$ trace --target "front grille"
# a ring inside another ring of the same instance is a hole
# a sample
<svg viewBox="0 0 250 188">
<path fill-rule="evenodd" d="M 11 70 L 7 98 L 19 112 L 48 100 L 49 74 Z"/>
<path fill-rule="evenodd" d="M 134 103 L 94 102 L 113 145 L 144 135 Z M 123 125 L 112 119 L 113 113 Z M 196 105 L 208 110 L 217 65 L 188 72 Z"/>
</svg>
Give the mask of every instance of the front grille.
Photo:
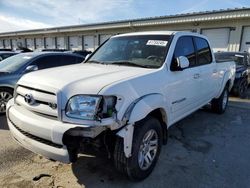
<svg viewBox="0 0 250 188">
<path fill-rule="evenodd" d="M 36 112 L 40 114 L 46 115 L 54 117 L 58 117 L 57 101 L 57 97 L 55 93 L 50 92 L 41 90 L 39 89 L 18 85 L 16 91 L 15 101 L 18 105 L 22 106 L 27 109 L 31 111 Z M 33 102 L 31 103 L 29 103 L 25 101 L 25 96 L 28 95 L 31 97 L 32 97 Z"/>
<path fill-rule="evenodd" d="M 9 119 L 13 126 L 20 132 L 24 135 L 31 139 L 32 139 L 47 145 L 58 148 L 62 148 L 63 146 L 59 144 L 54 143 L 48 140 L 38 137 L 27 132 L 21 129 L 16 125 Z"/>
</svg>

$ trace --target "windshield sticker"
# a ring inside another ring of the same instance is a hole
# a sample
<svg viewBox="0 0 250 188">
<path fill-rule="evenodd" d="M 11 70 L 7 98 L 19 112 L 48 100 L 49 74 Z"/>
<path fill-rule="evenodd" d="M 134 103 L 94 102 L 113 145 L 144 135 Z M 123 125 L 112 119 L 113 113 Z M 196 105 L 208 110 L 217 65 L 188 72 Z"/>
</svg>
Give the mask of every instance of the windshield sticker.
<svg viewBox="0 0 250 188">
<path fill-rule="evenodd" d="M 33 57 L 29 56 L 24 56 L 23 59 L 31 59 Z"/>
<path fill-rule="evenodd" d="M 145 45 L 149 45 L 162 46 L 166 46 L 168 43 L 168 41 L 158 40 L 148 40 L 147 44 Z"/>
</svg>

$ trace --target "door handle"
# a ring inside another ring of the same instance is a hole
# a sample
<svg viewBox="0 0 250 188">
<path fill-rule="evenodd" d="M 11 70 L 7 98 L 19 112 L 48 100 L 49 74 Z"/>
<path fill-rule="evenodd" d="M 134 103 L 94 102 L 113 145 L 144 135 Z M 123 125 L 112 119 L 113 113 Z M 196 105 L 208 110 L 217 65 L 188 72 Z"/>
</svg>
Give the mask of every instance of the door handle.
<svg viewBox="0 0 250 188">
<path fill-rule="evenodd" d="M 215 69 L 214 68 L 213 73 L 217 73 L 217 70 Z"/>
<path fill-rule="evenodd" d="M 196 79 L 200 78 L 200 74 L 196 73 L 198 74 L 194 74 L 193 78 Z"/>
</svg>

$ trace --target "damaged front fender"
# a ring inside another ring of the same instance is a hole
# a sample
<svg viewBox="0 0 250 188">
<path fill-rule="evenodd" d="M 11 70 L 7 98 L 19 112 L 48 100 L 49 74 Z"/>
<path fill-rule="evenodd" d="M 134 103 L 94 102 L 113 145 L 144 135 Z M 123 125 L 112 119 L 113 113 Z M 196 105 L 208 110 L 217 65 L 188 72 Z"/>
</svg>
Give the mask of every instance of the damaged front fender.
<svg viewBox="0 0 250 188">
<path fill-rule="evenodd" d="M 117 134 L 119 137 L 123 138 L 124 144 L 124 152 L 126 157 L 128 158 L 131 156 L 132 152 L 132 147 L 134 128 L 134 124 L 139 121 L 143 119 L 149 114 L 156 109 L 162 109 L 165 113 L 163 122 L 164 121 L 167 125 L 167 118 L 164 105 L 166 102 L 161 94 L 149 94 L 135 100 L 128 108 L 124 116 L 122 121 L 127 123 L 127 125 L 120 130 Z"/>
</svg>

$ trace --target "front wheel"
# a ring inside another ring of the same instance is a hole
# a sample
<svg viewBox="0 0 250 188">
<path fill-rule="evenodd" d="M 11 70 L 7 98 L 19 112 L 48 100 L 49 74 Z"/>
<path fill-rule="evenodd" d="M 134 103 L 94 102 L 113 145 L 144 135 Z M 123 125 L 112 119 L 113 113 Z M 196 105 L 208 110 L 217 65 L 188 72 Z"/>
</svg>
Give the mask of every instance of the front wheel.
<svg viewBox="0 0 250 188">
<path fill-rule="evenodd" d="M 123 145 L 123 141 L 121 138 L 117 138 L 114 154 L 114 160 L 116 168 L 121 172 L 126 175 L 132 180 L 137 181 L 145 179 L 153 170 L 155 166 L 159 156 L 161 150 L 162 142 L 162 128 L 160 122 L 156 118 L 152 117 L 146 117 L 145 119 L 135 124 L 135 128 L 133 138 L 132 151 L 132 155 L 130 158 L 126 158 L 124 152 Z"/>
<path fill-rule="evenodd" d="M 161 150 L 162 142 L 162 130 L 160 122 L 156 119 L 152 117 L 148 117 L 143 120 L 135 124 L 135 129 L 133 139 L 132 151 L 132 155 L 130 158 L 126 158 L 123 149 L 123 141 L 121 138 L 117 138 L 114 154 L 114 160 L 116 168 L 122 173 L 127 175 L 131 180 L 139 181 L 145 179 L 153 170 L 155 166 L 159 156 Z"/>
<path fill-rule="evenodd" d="M 0 114 L 5 114 L 6 110 L 7 103 L 13 96 L 13 91 L 11 89 L 5 88 L 0 88 Z"/>
<path fill-rule="evenodd" d="M 211 105 L 212 111 L 216 112 L 216 113 L 220 114 L 224 113 L 226 109 L 228 104 L 229 92 L 227 85 L 224 90 L 218 99 L 214 99 L 211 101 Z"/>
</svg>

